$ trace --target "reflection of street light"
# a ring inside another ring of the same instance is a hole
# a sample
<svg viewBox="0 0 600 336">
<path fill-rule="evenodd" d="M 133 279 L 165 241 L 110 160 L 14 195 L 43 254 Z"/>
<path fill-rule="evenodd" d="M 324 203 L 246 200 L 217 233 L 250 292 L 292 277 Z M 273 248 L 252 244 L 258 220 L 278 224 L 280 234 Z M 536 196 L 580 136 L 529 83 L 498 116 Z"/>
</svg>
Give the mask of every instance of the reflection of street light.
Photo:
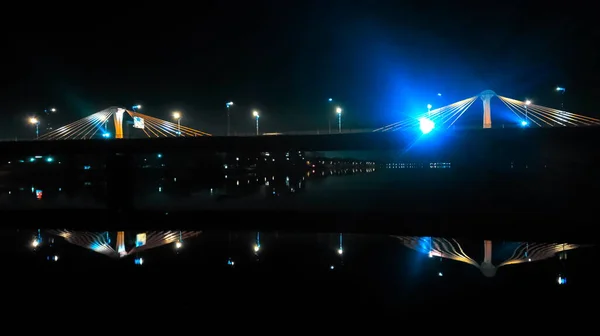
<svg viewBox="0 0 600 336">
<path fill-rule="evenodd" d="M 180 126 L 180 121 L 182 116 L 180 112 L 176 111 L 172 113 L 172 115 L 175 120 L 176 118 L 178 126 L 178 130 L 177 133 L 179 137 L 181 135 Z"/>
<path fill-rule="evenodd" d="M 30 118 L 29 119 L 29 123 L 33 125 L 35 125 L 36 133 L 36 139 L 40 138 L 39 137 L 39 121 L 36 117 L 32 117 Z"/>
<path fill-rule="evenodd" d="M 342 108 L 338 106 L 337 108 L 336 106 L 336 112 L 338 116 L 338 132 L 341 133 L 341 122 Z"/>
<path fill-rule="evenodd" d="M 253 116 L 255 117 L 256 121 L 256 134 L 258 137 L 259 133 L 259 112 L 255 110 L 254 112 L 253 110 Z"/>
</svg>

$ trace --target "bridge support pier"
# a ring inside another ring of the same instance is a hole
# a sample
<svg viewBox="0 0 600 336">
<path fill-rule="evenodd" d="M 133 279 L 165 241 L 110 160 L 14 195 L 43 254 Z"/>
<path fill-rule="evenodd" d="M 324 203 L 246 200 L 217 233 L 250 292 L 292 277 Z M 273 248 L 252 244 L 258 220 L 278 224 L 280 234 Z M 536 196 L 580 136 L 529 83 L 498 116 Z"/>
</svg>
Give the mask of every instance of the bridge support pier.
<svg viewBox="0 0 600 336">
<path fill-rule="evenodd" d="M 483 102 L 483 128 L 485 129 L 492 128 L 491 111 L 490 101 L 495 95 L 496 97 L 496 93 L 490 90 L 485 90 L 487 91 L 484 91 L 479 95 Z"/>
</svg>

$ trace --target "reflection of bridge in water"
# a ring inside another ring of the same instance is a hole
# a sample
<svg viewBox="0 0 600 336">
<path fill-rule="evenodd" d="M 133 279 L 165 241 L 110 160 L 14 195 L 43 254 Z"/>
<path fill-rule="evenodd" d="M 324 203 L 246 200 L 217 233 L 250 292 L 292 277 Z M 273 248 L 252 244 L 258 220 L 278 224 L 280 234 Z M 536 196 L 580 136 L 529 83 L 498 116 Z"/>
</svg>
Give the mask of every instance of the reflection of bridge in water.
<svg viewBox="0 0 600 336">
<path fill-rule="evenodd" d="M 513 250 L 511 255 L 496 266 L 492 261 L 492 241 L 485 240 L 483 245 L 484 249 L 484 256 L 483 261 L 479 263 L 465 253 L 462 246 L 454 239 L 429 237 L 397 236 L 397 238 L 407 247 L 421 253 L 430 255 L 428 257 L 437 257 L 465 263 L 477 267 L 487 277 L 491 277 L 495 276 L 497 271 L 500 267 L 544 260 L 549 259 L 557 255 L 561 255 L 561 258 L 566 258 L 566 252 L 575 249 L 586 246 L 582 245 L 565 243 L 533 243 L 523 242 L 518 244 Z"/>
<path fill-rule="evenodd" d="M 96 232 L 80 231 L 58 230 L 49 230 L 48 233 L 64 238 L 67 242 L 93 251 L 107 256 L 116 259 L 127 257 L 145 251 L 169 244 L 175 244 L 175 248 L 180 248 L 185 240 L 201 235 L 201 231 L 153 231 L 138 233 L 134 243 L 128 246 L 124 230 L 116 232 L 116 240 L 113 247 L 112 241 L 109 232 Z"/>
</svg>

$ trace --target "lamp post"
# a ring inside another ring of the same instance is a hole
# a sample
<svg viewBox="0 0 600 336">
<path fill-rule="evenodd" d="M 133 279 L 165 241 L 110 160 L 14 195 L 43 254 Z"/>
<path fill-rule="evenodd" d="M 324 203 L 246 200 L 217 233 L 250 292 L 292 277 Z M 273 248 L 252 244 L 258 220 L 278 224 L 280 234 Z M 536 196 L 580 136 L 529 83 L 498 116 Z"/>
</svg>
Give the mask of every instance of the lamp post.
<svg viewBox="0 0 600 336">
<path fill-rule="evenodd" d="M 525 125 L 529 124 L 528 123 L 528 107 L 531 103 L 531 101 L 530 100 L 526 100 L 525 103 Z"/>
<path fill-rule="evenodd" d="M 253 116 L 255 117 L 256 123 L 256 134 L 258 137 L 259 133 L 259 112 L 255 110 L 254 112 L 253 110 Z"/>
<path fill-rule="evenodd" d="M 31 117 L 30 119 L 29 117 L 29 123 L 33 125 L 35 125 L 36 139 L 39 139 L 39 119 L 35 117 Z"/>
<path fill-rule="evenodd" d="M 331 118 L 329 114 L 329 113 L 327 114 L 328 118 L 328 133 L 331 134 Z M 329 105 L 331 105 L 333 102 L 333 98 L 328 98 Z M 329 108 L 328 109 L 329 111 Z"/>
<path fill-rule="evenodd" d="M 230 101 L 231 102 L 226 103 L 227 113 L 227 136 L 230 136 L 230 109 L 234 104 L 234 103 Z"/>
<path fill-rule="evenodd" d="M 564 111 L 564 98 L 564 94 L 566 90 L 564 87 L 557 86 L 556 89 L 557 92 L 561 93 L 562 96 L 563 94 L 563 97 L 561 97 L 561 111 Z"/>
<path fill-rule="evenodd" d="M 178 126 L 177 131 L 177 135 L 178 137 L 181 136 L 181 131 L 180 126 L 181 128 L 180 121 L 182 116 L 180 112 L 176 111 L 172 113 L 172 115 L 175 120 L 177 120 L 177 124 Z"/>
<path fill-rule="evenodd" d="M 342 119 L 341 121 L 342 111 L 343 111 L 341 107 L 337 106 L 339 107 L 336 107 L 336 111 L 338 118 L 338 132 L 341 133 L 342 131 Z"/>
</svg>

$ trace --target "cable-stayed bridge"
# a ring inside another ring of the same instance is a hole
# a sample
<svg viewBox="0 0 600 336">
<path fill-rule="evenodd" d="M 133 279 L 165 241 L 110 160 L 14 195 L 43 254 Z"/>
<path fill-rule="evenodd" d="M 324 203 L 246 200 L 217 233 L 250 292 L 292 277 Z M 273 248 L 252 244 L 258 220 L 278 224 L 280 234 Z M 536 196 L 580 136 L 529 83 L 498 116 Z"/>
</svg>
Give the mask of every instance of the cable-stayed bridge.
<svg viewBox="0 0 600 336">
<path fill-rule="evenodd" d="M 479 94 L 445 106 L 437 108 L 403 120 L 375 129 L 348 130 L 339 132 L 343 134 L 352 133 L 399 131 L 420 128 L 425 134 L 434 129 L 443 129 L 455 126 L 458 120 L 466 114 L 477 110 L 472 106 L 480 99 L 483 104 L 482 129 L 492 129 L 492 111 L 490 102 L 493 98 L 497 98 L 519 119 L 518 126 L 527 127 L 542 127 L 546 128 L 596 126 L 600 125 L 600 119 L 547 107 L 498 95 L 494 91 L 486 90 Z M 139 133 L 148 138 L 189 137 L 212 136 L 209 133 L 181 125 L 179 120 L 175 123 L 118 107 L 111 107 L 39 136 L 38 140 L 78 140 L 100 138 L 123 138 L 124 115 L 128 115 L 133 121 L 133 129 L 139 129 Z M 325 132 L 312 132 L 288 132 L 295 135 L 305 135 L 328 134 Z M 264 133 L 261 135 L 286 135 L 289 133 Z"/>
<path fill-rule="evenodd" d="M 124 118 L 125 113 L 133 119 L 133 128 L 139 129 L 147 138 L 174 137 L 189 137 L 210 136 L 210 134 L 184 126 L 179 123 L 174 123 L 122 108 L 116 107 L 110 107 L 47 133 L 40 136 L 38 140 L 72 140 L 79 139 L 108 138 L 113 137 L 110 131 L 111 127 L 111 123 L 114 125 L 114 138 L 122 139 L 124 134 L 123 130 Z"/>
<path fill-rule="evenodd" d="M 396 131 L 411 128 L 421 127 L 426 133 L 434 128 L 449 128 L 455 125 L 458 120 L 468 111 L 475 102 L 480 98 L 483 103 L 483 108 L 482 129 L 488 129 L 492 128 L 492 122 L 491 99 L 497 97 L 511 112 L 515 114 L 520 121 L 519 126 L 546 127 L 565 127 L 600 126 L 600 119 L 585 116 L 543 106 L 534 104 L 529 101 L 522 101 L 502 96 L 497 95 L 494 91 L 486 90 L 475 96 L 438 108 L 420 114 L 413 118 L 409 118 L 374 130 L 376 132 Z"/>
</svg>

